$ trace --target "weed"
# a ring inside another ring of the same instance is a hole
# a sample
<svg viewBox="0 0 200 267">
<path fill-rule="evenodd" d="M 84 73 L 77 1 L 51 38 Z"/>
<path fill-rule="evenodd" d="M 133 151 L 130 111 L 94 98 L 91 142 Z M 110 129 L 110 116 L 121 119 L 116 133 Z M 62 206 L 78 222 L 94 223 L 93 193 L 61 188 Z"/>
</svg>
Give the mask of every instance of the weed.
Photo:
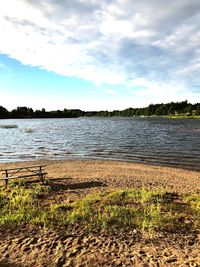
<svg viewBox="0 0 200 267">
<path fill-rule="evenodd" d="M 32 197 L 35 198 L 35 199 L 44 197 L 50 193 L 51 189 L 51 187 L 49 186 L 37 184 L 35 185 L 34 186 L 31 193 Z"/>
<path fill-rule="evenodd" d="M 70 211 L 74 210 L 73 209 L 72 205 L 68 204 L 57 204 L 53 206 L 52 207 L 52 211 L 59 211 L 57 212 L 61 211 L 65 212 Z"/>
<path fill-rule="evenodd" d="M 16 179 L 15 181 L 13 180 L 9 181 L 9 186 L 12 187 L 20 186 L 21 187 L 26 185 L 25 181 L 22 179 Z"/>
<path fill-rule="evenodd" d="M 50 218 L 49 217 L 50 213 L 48 211 L 44 210 L 36 210 L 30 215 L 32 215 L 30 219 L 30 223 L 34 225 L 38 226 L 47 227 L 45 226 L 49 225 Z"/>
<path fill-rule="evenodd" d="M 141 228 L 143 232 L 147 232 L 146 231 L 151 235 L 152 235 L 155 229 L 158 230 L 160 230 L 162 226 L 163 219 L 161 213 L 161 209 L 160 204 L 151 204 L 144 207 L 143 214 L 141 222 Z"/>
<path fill-rule="evenodd" d="M 104 203 L 107 204 L 114 205 L 118 205 L 124 203 L 125 199 L 127 195 L 127 192 L 124 190 L 117 190 L 119 191 L 110 192 L 109 194 L 105 195 L 104 199 Z"/>
<path fill-rule="evenodd" d="M 186 196 L 186 198 L 185 198 L 187 202 L 188 203 L 189 203 L 193 210 L 200 214 L 200 194 L 196 193 L 191 195 Z"/>
<path fill-rule="evenodd" d="M 137 211 L 136 209 L 131 209 L 126 207 L 115 205 L 107 205 L 109 206 L 105 206 L 102 212 L 100 212 L 98 217 L 99 221 L 103 228 L 107 229 L 112 228 L 132 227 L 135 225 L 134 220 L 135 215 Z"/>
<path fill-rule="evenodd" d="M 6 201 L 6 199 L 5 194 L 2 192 L 0 192 L 0 207 L 4 205 Z"/>
<path fill-rule="evenodd" d="M 189 205 L 190 211 L 192 215 L 194 224 L 197 229 L 199 229 L 200 227 L 200 193 L 196 193 L 186 196 L 185 201 L 186 199 L 186 201 Z"/>
</svg>

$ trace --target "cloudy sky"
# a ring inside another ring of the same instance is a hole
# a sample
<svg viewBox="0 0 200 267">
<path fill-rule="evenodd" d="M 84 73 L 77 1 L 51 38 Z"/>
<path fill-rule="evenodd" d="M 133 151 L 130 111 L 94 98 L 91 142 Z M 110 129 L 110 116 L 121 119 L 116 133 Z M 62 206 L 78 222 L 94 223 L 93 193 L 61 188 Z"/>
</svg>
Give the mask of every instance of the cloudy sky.
<svg viewBox="0 0 200 267">
<path fill-rule="evenodd" d="M 117 109 L 146 106 L 152 103 L 156 103 L 187 100 L 193 103 L 200 101 L 200 0 L 170 0 L 166 2 L 161 0 L 11 0 L 0 1 L 0 105 L 9 109 L 24 105 L 35 108 L 57 109 L 70 108 L 79 108 L 84 110 Z"/>
</svg>

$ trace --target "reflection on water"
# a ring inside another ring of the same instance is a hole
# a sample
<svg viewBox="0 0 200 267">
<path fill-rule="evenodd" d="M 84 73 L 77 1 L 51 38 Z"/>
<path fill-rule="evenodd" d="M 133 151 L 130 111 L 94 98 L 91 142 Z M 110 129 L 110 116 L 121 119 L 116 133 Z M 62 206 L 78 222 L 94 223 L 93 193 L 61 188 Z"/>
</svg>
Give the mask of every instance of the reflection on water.
<svg viewBox="0 0 200 267">
<path fill-rule="evenodd" d="M 178 166 L 200 170 L 200 120 L 196 119 L 174 119 L 152 118 L 77 118 L 75 119 L 44 119 L 10 120 L 0 120 L 0 162 L 4 162 L 37 159 L 110 159 L 121 160 Z M 18 125 L 14 128 L 4 127 L 6 125 Z"/>
</svg>

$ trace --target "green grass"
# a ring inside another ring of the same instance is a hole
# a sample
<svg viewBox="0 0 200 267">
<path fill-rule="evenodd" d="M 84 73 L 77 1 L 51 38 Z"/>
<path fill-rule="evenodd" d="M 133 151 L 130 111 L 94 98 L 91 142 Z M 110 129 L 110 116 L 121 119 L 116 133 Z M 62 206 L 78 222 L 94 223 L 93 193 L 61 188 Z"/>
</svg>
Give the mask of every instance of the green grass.
<svg viewBox="0 0 200 267">
<path fill-rule="evenodd" d="M 64 203 L 60 203 L 52 205 L 42 205 L 44 199 L 49 196 L 52 192 L 50 185 L 45 185 L 35 184 L 28 187 L 24 186 L 11 186 L 8 190 L 1 188 L 0 193 L 0 228 L 9 227 L 14 227 L 22 225 L 34 225 L 42 227 L 64 229 L 69 230 L 75 227 L 80 227 L 85 230 L 96 231 L 106 230 L 107 231 L 126 230 L 135 229 L 140 232 L 153 236 L 157 233 L 184 233 L 198 230 L 200 225 L 199 219 L 200 217 L 200 193 L 188 195 L 179 195 L 166 192 L 162 189 L 152 190 L 139 189 L 117 190 L 102 193 L 90 194 L 83 198 L 69 203 L 67 198 Z"/>
<path fill-rule="evenodd" d="M 164 117 L 176 119 L 183 118 L 199 119 L 200 119 L 200 116 L 198 115 L 168 115 Z"/>
<path fill-rule="evenodd" d="M 200 193 L 198 194 L 199 193 L 195 193 L 190 195 L 189 195 L 185 197 L 185 199 L 187 203 L 191 208 L 191 210 L 190 210 L 194 219 L 194 221 L 196 228 L 200 229 Z"/>
</svg>

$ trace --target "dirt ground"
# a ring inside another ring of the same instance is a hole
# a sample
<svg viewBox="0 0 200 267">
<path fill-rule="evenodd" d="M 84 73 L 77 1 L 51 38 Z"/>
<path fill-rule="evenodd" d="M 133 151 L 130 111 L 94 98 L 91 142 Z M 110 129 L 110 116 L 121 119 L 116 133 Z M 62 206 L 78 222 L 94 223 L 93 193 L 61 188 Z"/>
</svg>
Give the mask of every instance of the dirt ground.
<svg viewBox="0 0 200 267">
<path fill-rule="evenodd" d="M 0 232 L 0 266 L 145 266 L 200 266 L 200 234 L 196 233 L 188 235 L 181 235 L 173 234 L 169 236 L 152 239 L 143 237 L 134 229 L 126 233 L 122 232 L 115 233 L 111 237 L 107 232 L 95 233 L 86 233 L 80 230 L 69 233 L 66 232 L 62 233 L 55 232 L 45 229 L 28 228 L 26 229 L 5 230 Z M 200 172 L 175 168 L 157 166 L 114 161 L 90 161 L 73 160 L 69 161 L 48 161 L 0 164 L 0 169 L 15 167 L 28 166 L 42 164 L 46 164 L 45 169 L 48 173 L 47 177 L 54 185 L 61 189 L 54 193 L 45 200 L 46 204 L 53 203 L 61 203 L 66 200 L 80 198 L 88 193 L 97 192 L 118 188 L 143 187 L 148 188 L 161 187 L 171 192 L 186 193 L 200 192 Z"/>
</svg>

